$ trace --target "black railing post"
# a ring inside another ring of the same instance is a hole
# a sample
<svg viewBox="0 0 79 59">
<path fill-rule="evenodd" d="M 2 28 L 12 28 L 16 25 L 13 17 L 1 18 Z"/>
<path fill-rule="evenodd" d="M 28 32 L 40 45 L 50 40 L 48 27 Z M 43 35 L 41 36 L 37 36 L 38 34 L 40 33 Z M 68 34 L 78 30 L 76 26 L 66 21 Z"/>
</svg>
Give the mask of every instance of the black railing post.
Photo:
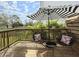
<svg viewBox="0 0 79 59">
<path fill-rule="evenodd" d="M 5 32 L 2 33 L 3 43 L 4 48 L 5 46 Z"/>
<path fill-rule="evenodd" d="M 54 40 L 54 28 L 53 30 L 53 42 Z"/>
<path fill-rule="evenodd" d="M 6 32 L 7 38 L 7 45 L 9 48 L 9 37 L 8 32 Z"/>
<path fill-rule="evenodd" d="M 19 36 L 19 31 L 16 30 L 17 37 L 17 41 L 20 41 Z"/>
<path fill-rule="evenodd" d="M 17 33 L 18 33 L 16 29 L 15 31 L 13 31 L 15 35 L 14 36 L 16 37 L 16 41 L 19 41 Z"/>
</svg>

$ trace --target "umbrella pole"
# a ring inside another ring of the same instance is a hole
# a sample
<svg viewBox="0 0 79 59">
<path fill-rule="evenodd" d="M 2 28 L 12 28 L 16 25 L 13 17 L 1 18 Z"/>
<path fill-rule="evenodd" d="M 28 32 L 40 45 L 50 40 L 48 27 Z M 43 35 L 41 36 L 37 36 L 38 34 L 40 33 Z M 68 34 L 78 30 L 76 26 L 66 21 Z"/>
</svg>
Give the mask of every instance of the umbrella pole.
<svg viewBox="0 0 79 59">
<path fill-rule="evenodd" d="M 50 41 L 50 23 L 49 19 L 50 11 L 49 13 L 50 10 L 48 8 L 48 41 Z"/>
</svg>

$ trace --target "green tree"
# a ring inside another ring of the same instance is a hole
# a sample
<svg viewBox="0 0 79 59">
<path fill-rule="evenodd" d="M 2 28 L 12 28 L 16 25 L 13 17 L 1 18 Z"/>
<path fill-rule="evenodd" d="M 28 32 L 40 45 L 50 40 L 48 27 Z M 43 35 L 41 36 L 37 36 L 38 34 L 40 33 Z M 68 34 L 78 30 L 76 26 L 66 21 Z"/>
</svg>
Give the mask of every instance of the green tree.
<svg viewBox="0 0 79 59">
<path fill-rule="evenodd" d="M 14 22 L 12 25 L 13 28 L 23 26 L 23 24 L 17 21 L 18 22 Z"/>
<path fill-rule="evenodd" d="M 39 29 L 46 28 L 45 24 L 43 24 L 43 23 L 39 21 L 32 24 L 33 25 L 29 25 L 26 27 L 33 29 Z"/>
<path fill-rule="evenodd" d="M 3 13 L 1 14 L 0 15 L 0 28 L 2 25 L 3 29 L 4 27 L 8 28 L 9 22 L 9 16 Z"/>
<path fill-rule="evenodd" d="M 17 15 L 12 15 L 10 21 L 12 28 L 19 27 L 19 26 L 23 26 L 23 24 L 20 19 Z"/>
<path fill-rule="evenodd" d="M 25 26 L 29 26 L 28 25 L 32 26 L 33 24 L 33 22 L 26 22 Z"/>
<path fill-rule="evenodd" d="M 59 24 L 57 20 L 49 20 L 49 28 L 54 28 L 52 27 L 57 28 L 65 28 L 64 24 Z M 47 25 L 48 27 L 48 24 Z"/>
</svg>

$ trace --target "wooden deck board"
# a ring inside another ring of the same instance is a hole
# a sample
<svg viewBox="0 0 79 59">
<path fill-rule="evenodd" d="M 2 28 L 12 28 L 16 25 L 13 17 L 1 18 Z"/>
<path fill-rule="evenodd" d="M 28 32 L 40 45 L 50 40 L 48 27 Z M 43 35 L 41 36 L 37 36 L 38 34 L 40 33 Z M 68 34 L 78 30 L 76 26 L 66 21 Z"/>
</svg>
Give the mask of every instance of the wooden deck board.
<svg viewBox="0 0 79 59">
<path fill-rule="evenodd" d="M 3 57 L 79 57 L 79 53 L 78 49 L 79 51 L 78 45 L 79 43 L 71 47 L 56 47 L 49 49 L 51 48 L 47 48 L 40 44 L 34 42 L 30 42 L 22 41 L 24 42 L 20 42 L 15 45 L 11 46 Z"/>
</svg>

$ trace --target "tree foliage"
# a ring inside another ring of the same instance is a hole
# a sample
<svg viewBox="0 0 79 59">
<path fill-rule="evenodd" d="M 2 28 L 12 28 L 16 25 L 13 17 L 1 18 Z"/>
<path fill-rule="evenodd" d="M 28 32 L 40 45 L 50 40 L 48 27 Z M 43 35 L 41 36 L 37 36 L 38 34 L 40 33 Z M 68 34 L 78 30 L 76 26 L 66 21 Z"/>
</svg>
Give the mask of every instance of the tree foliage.
<svg viewBox="0 0 79 59">
<path fill-rule="evenodd" d="M 13 16 L 9 15 L 3 13 L 1 14 L 0 15 L 0 27 L 4 28 L 4 27 L 8 28 L 12 28 L 16 27 L 23 26 L 23 24 L 20 19 L 17 15 L 11 15 Z"/>
<path fill-rule="evenodd" d="M 19 17 L 16 15 L 12 15 L 10 21 L 12 28 L 19 27 L 19 26 L 23 26 L 22 22 L 21 22 Z"/>
<path fill-rule="evenodd" d="M 49 20 L 49 28 L 64 28 L 65 27 L 64 24 L 61 23 L 60 25 L 57 20 Z"/>
<path fill-rule="evenodd" d="M 8 27 L 9 23 L 9 16 L 3 13 L 1 14 L 0 15 L 0 27 L 4 27 L 2 28 L 7 27 Z"/>
<path fill-rule="evenodd" d="M 23 24 L 19 22 L 15 22 L 12 24 L 12 28 L 23 26 Z"/>
<path fill-rule="evenodd" d="M 27 25 L 27 28 L 36 29 L 43 29 L 48 28 L 48 23 L 44 24 L 45 23 L 39 21 L 31 25 Z M 49 20 L 49 28 L 64 28 L 66 27 L 62 24 L 60 24 L 56 21 L 58 20 Z"/>
<path fill-rule="evenodd" d="M 27 27 L 27 28 L 36 29 L 46 28 L 47 26 L 41 22 L 39 20 L 38 22 L 34 23 L 30 26 L 29 24 Z"/>
</svg>

